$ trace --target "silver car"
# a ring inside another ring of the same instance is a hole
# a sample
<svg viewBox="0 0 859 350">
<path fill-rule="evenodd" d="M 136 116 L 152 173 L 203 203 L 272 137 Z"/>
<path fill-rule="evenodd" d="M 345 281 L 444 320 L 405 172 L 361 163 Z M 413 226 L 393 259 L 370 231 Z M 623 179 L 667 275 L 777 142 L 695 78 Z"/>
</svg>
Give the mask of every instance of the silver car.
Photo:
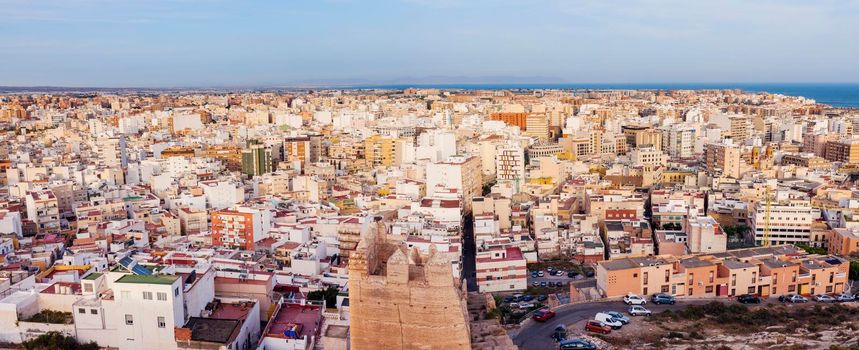
<svg viewBox="0 0 859 350">
<path fill-rule="evenodd" d="M 639 305 L 634 305 L 629 307 L 628 312 L 630 315 L 635 316 L 651 316 L 652 312 L 644 307 Z"/>
</svg>

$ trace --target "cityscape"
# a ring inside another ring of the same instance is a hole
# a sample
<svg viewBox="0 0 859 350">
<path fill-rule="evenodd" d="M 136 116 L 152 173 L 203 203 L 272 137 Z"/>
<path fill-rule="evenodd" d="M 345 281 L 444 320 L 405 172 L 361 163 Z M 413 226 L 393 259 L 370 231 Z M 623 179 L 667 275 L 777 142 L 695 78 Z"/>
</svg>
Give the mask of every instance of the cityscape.
<svg viewBox="0 0 859 350">
<path fill-rule="evenodd" d="M 473 349 L 477 350 L 662 349 L 859 349 L 859 82 L 855 64 L 859 9 L 854 2 L 811 4 L 725 1 L 723 11 L 710 4 L 629 0 L 616 9 L 592 2 L 434 1 L 329 1 L 277 4 L 216 0 L 131 3 L 96 0 L 34 3 L 0 0 L 0 30 L 7 38 L 0 48 L 0 130 L 0 349 L 272 350 Z M 795 51 L 803 38 L 813 54 Z M 575 37 L 575 50 L 556 42 Z M 733 51 L 717 47 L 732 38 Z M 501 21 L 525 18 L 520 27 Z"/>
</svg>

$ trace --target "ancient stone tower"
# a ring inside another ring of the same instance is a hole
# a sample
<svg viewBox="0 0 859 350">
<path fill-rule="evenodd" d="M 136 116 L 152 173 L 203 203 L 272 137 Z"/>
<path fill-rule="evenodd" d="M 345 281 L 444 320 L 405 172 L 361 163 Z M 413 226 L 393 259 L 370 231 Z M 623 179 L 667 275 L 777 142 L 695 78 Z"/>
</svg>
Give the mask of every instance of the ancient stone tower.
<svg viewBox="0 0 859 350">
<path fill-rule="evenodd" d="M 349 289 L 351 346 L 352 350 L 399 349 L 470 349 L 470 339 L 466 305 L 461 283 L 453 278 L 449 259 L 436 251 L 433 245 L 428 255 L 422 255 L 416 250 L 408 251 L 396 241 L 388 241 L 383 232 L 378 234 L 372 231 L 362 238 L 349 260 Z"/>
</svg>

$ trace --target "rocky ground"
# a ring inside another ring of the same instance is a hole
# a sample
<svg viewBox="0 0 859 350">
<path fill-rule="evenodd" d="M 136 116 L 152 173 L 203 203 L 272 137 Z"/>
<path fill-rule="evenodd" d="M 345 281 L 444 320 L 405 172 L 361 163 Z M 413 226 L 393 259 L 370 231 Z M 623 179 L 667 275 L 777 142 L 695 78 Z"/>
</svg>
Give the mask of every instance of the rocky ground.
<svg viewBox="0 0 859 350">
<path fill-rule="evenodd" d="M 595 340 L 600 349 L 714 349 L 722 350 L 731 349 L 744 350 L 781 349 L 785 350 L 802 349 L 829 349 L 836 350 L 859 349 L 859 307 L 859 303 L 837 304 L 775 304 L 746 307 L 738 304 L 713 303 L 698 307 L 691 307 L 679 312 L 668 312 L 655 315 L 649 318 L 633 318 L 633 322 L 608 335 L 585 335 Z"/>
</svg>

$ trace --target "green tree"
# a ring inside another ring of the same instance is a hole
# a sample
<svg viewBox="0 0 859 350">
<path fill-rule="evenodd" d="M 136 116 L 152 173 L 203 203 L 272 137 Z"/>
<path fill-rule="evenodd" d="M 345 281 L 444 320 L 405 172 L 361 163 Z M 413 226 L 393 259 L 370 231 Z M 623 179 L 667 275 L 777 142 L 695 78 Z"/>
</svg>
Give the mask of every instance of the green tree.
<svg viewBox="0 0 859 350">
<path fill-rule="evenodd" d="M 94 342 L 90 342 L 85 344 L 81 344 L 73 337 L 60 332 L 52 331 L 39 336 L 31 340 L 23 342 L 24 349 L 29 350 L 54 350 L 58 349 L 71 350 L 97 350 L 101 348 Z"/>
<path fill-rule="evenodd" d="M 827 254 L 827 249 L 822 247 L 815 247 L 804 244 L 794 244 L 799 248 L 800 248 L 804 250 L 809 254 L 818 254 L 822 255 Z"/>
<path fill-rule="evenodd" d="M 336 307 L 337 296 L 340 290 L 336 287 L 329 287 L 324 290 L 319 290 L 310 292 L 307 296 L 308 300 L 324 300 L 326 304 L 326 307 L 332 308 Z"/>
<path fill-rule="evenodd" d="M 855 260 L 851 260 L 853 261 L 850 261 L 849 270 L 849 279 L 854 280 L 859 280 L 859 261 Z"/>
</svg>

